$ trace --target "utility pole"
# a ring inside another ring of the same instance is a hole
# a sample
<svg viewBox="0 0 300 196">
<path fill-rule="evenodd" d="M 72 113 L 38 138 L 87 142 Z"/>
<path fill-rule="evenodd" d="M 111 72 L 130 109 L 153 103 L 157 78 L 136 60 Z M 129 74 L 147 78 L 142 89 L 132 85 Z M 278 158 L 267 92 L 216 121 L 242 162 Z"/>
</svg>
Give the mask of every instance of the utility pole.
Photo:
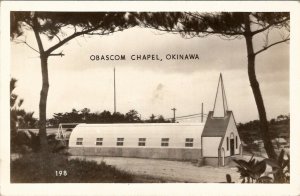
<svg viewBox="0 0 300 196">
<path fill-rule="evenodd" d="M 202 101 L 201 114 L 201 123 L 203 123 L 203 103 Z"/>
<path fill-rule="evenodd" d="M 173 123 L 177 122 L 176 121 L 176 117 L 175 112 L 176 112 L 176 108 L 172 108 L 171 110 L 173 110 Z"/>
<path fill-rule="evenodd" d="M 114 113 L 116 113 L 116 88 L 115 75 L 115 66 L 114 68 Z"/>
</svg>

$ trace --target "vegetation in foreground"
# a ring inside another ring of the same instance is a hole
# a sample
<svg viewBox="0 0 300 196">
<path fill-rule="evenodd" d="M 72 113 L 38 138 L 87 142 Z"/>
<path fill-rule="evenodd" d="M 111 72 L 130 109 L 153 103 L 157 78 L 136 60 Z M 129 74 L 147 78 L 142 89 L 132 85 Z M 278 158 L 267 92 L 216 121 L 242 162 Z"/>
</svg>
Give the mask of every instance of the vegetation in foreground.
<svg viewBox="0 0 300 196">
<path fill-rule="evenodd" d="M 149 183 L 154 182 L 156 183 L 164 181 L 146 176 L 139 176 L 123 171 L 116 169 L 114 166 L 108 165 L 104 162 L 98 163 L 94 161 L 90 161 L 75 159 L 68 159 L 66 155 L 51 153 L 47 155 L 43 155 L 39 153 L 32 153 L 24 155 L 20 158 L 11 161 L 11 182 L 14 183 L 130 183 L 137 182 L 141 183 L 145 182 Z"/>
<path fill-rule="evenodd" d="M 103 162 L 100 164 L 95 163 L 97 162 L 80 160 L 76 159 L 72 160 L 68 160 L 67 156 L 56 154 L 50 154 L 45 157 L 40 154 L 36 154 L 32 154 L 24 155 L 24 156 L 11 162 L 11 182 L 20 183 L 47 183 L 72 182 L 76 183 L 85 182 L 132 182 L 133 178 L 130 174 L 118 170 L 114 167 L 108 165 Z"/>
<path fill-rule="evenodd" d="M 233 160 L 237 165 L 238 172 L 240 173 L 240 178 L 242 179 L 242 183 L 290 183 L 290 155 L 283 150 L 281 150 L 278 159 L 267 158 L 260 161 L 253 158 L 253 155 L 249 161 L 241 160 L 243 159 L 237 160 Z M 227 173 L 226 178 L 228 183 L 233 183 L 231 180 L 231 176 Z M 267 165 L 271 166 L 273 168 L 272 172 L 267 172 Z M 274 178 L 269 177 L 272 173 L 274 177 Z M 286 155 L 287 158 L 285 158 L 285 153 Z"/>
<path fill-rule="evenodd" d="M 22 154 L 21 158 L 16 159 L 11 161 L 11 183 L 154 183 L 173 182 L 171 181 L 144 175 L 136 175 L 117 169 L 115 166 L 107 165 L 104 161 L 99 164 L 95 161 L 89 161 L 78 159 L 70 159 L 65 155 L 55 153 L 51 153 L 47 155 L 43 155 L 39 153 Z"/>
</svg>

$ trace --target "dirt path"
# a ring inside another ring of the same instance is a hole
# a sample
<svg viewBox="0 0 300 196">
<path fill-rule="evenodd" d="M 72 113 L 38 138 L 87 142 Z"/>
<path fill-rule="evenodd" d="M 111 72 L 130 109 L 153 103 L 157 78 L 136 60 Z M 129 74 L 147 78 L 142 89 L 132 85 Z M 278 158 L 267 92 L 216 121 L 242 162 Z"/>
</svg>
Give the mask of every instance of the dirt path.
<svg viewBox="0 0 300 196">
<path fill-rule="evenodd" d="M 176 182 L 226 182 L 226 174 L 230 174 L 234 182 L 239 182 L 239 175 L 236 171 L 238 170 L 234 167 L 222 167 L 218 168 L 210 166 L 204 166 L 198 167 L 194 164 L 187 162 L 172 161 L 152 159 L 129 158 L 117 157 L 102 157 L 88 156 L 84 159 L 89 160 L 93 160 L 98 162 L 105 161 L 108 165 L 112 165 L 118 168 L 135 174 L 151 176 L 156 178 L 160 178 L 167 181 Z M 72 156 L 72 158 L 82 158 L 84 157 L 80 157 Z"/>
</svg>

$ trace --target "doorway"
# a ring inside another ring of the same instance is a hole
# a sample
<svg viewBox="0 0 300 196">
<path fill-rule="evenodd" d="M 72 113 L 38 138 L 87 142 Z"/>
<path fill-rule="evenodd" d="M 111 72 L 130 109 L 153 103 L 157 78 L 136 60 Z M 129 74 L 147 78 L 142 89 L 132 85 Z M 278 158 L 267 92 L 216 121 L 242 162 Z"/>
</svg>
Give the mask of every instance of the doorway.
<svg viewBox="0 0 300 196">
<path fill-rule="evenodd" d="M 225 166 L 225 151 L 223 147 L 221 150 L 222 164 L 222 166 Z"/>
<path fill-rule="evenodd" d="M 234 139 L 230 139 L 230 156 L 233 156 L 234 154 Z"/>
</svg>

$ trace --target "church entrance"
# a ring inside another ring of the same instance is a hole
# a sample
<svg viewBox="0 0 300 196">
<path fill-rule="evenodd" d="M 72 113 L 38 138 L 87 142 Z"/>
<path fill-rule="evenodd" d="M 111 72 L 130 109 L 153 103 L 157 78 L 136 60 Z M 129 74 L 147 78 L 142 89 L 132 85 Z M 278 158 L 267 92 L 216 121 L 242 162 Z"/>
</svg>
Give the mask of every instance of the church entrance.
<svg viewBox="0 0 300 196">
<path fill-rule="evenodd" d="M 233 156 L 234 154 L 234 139 L 230 139 L 230 156 Z"/>
</svg>

